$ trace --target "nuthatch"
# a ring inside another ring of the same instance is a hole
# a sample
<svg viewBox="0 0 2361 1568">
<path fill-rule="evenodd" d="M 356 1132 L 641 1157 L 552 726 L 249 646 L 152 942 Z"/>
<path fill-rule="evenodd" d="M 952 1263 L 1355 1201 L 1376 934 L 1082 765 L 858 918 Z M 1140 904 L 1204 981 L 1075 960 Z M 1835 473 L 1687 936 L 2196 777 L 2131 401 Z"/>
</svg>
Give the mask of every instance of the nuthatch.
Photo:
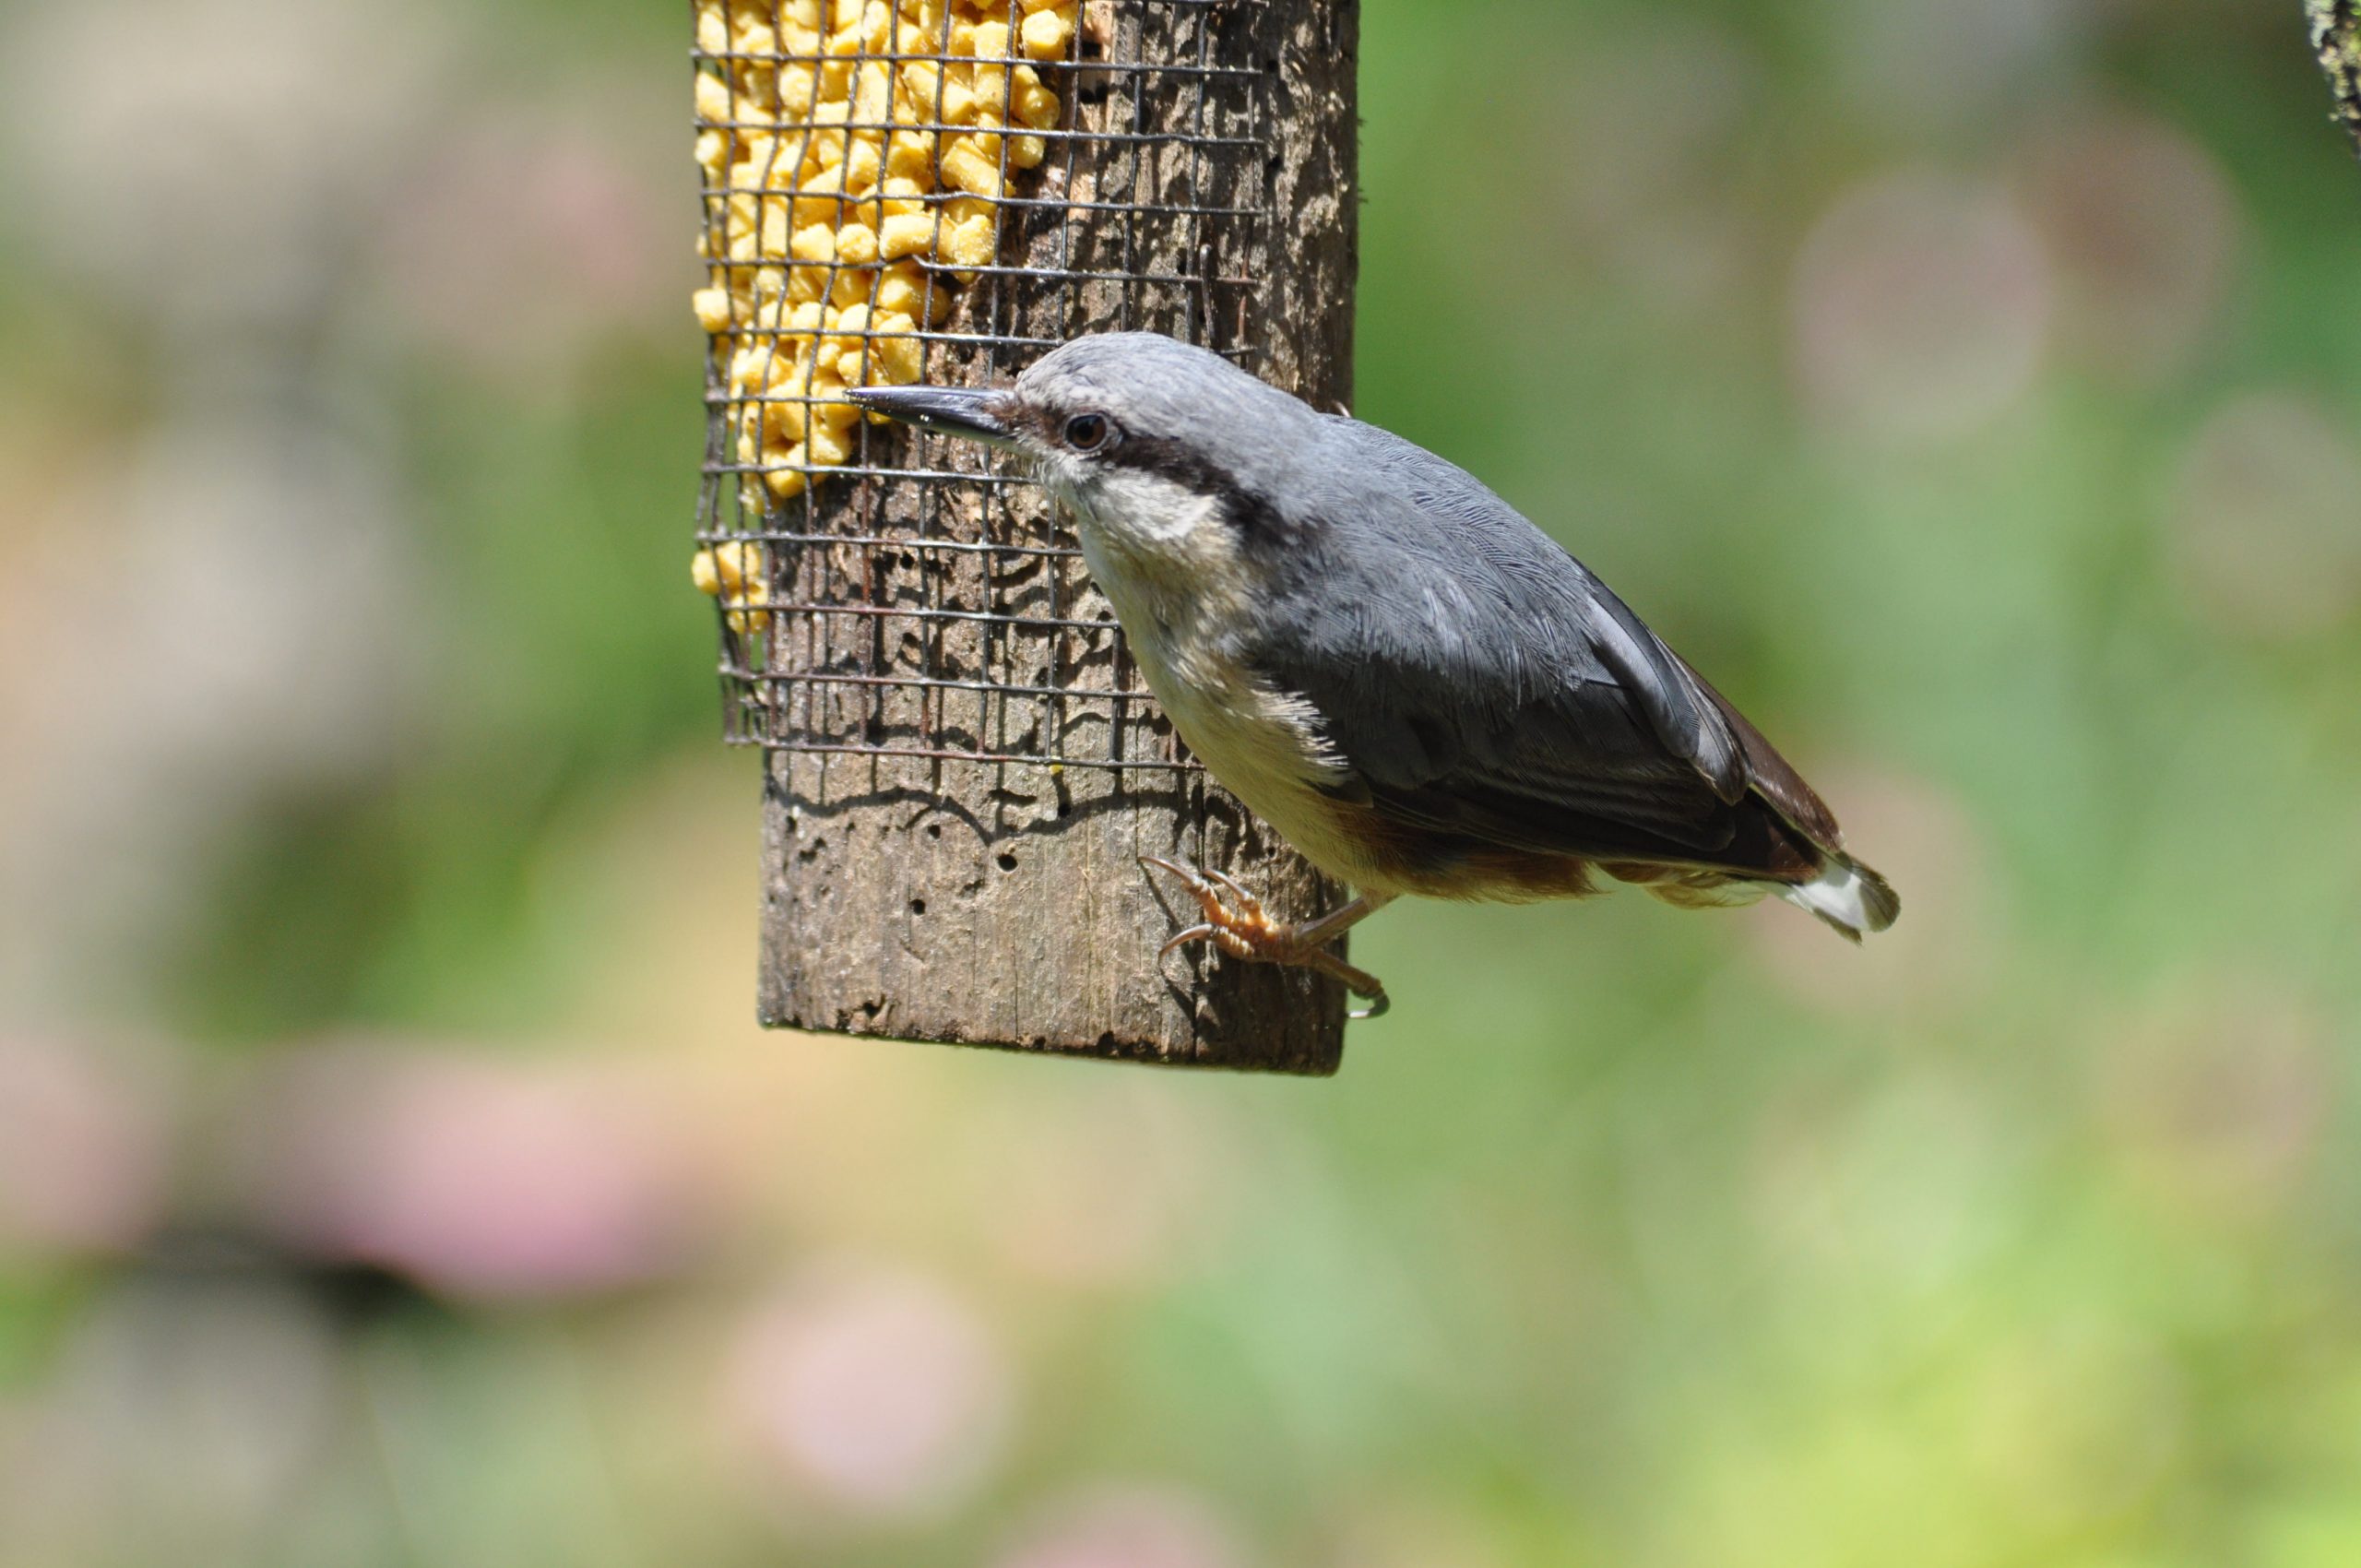
<svg viewBox="0 0 2361 1568">
<path fill-rule="evenodd" d="M 1187 744 L 1238 798 L 1358 897 L 1321 919 L 1285 927 L 1232 880 L 1159 861 L 1197 899 L 1204 916 L 1165 947 L 1208 940 L 1234 957 L 1308 966 L 1335 976 L 1382 1011 L 1382 985 L 1324 949 L 1342 932 L 1399 896 L 1524 900 L 1591 893 L 1594 868 L 1679 905 L 1739 904 L 1774 892 L 1854 940 L 1892 924 L 1900 903 L 1881 876 L 1846 853 L 1833 814 L 1761 733 L 1572 555 L 1465 471 L 1382 429 L 1313 410 L 1210 352 L 1149 333 L 1075 339 L 1034 363 L 1010 388 L 874 387 L 848 394 L 865 407 L 919 426 L 1014 450 L 1073 516 L 1085 561 L 1114 609 L 1145 678 Z"/>
</svg>

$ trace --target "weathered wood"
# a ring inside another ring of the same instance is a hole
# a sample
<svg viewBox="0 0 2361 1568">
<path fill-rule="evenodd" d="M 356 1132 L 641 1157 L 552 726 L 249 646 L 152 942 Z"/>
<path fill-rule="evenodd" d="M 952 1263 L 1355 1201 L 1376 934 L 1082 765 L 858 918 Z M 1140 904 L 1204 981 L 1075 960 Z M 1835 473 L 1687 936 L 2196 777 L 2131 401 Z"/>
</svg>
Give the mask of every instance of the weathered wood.
<svg viewBox="0 0 2361 1568">
<path fill-rule="evenodd" d="M 1344 897 L 1202 773 L 813 754 L 789 750 L 767 755 L 761 1017 L 772 1025 L 1187 1064 L 1325 1074 L 1339 1064 L 1346 999 L 1339 986 L 1311 973 L 1157 950 L 1194 905 L 1142 872 L 1137 857 L 1155 853 L 1230 872 L 1288 920 L 1330 909 Z M 1085 16 L 1115 62 L 1137 58 L 1144 27 L 1208 26 L 1207 61 L 1263 73 L 1259 92 L 1196 97 L 1182 77 L 1110 73 L 1074 94 L 1068 123 L 1082 130 L 1164 129 L 1262 142 L 1212 156 L 1151 141 L 1082 142 L 1072 171 L 1051 163 L 1012 194 L 1063 193 L 1068 200 L 1260 209 L 1270 217 L 1206 223 L 1144 216 L 1071 222 L 1058 207 L 1011 211 L 1001 253 L 1033 268 L 1180 275 L 1192 282 L 1151 285 L 985 279 L 963 296 L 954 329 L 1052 339 L 1134 326 L 1221 347 L 1247 346 L 1257 373 L 1325 408 L 1350 398 L 1358 0 L 1275 0 L 1201 8 L 1093 0 Z M 772 668 L 863 667 L 1020 686 L 1138 689 L 1114 629 L 1057 632 L 937 620 L 933 635 L 875 616 L 821 621 L 777 640 Z M 1150 698 L 1017 702 L 939 686 L 928 694 L 852 685 L 799 695 L 861 733 L 959 750 L 1155 758 L 1171 744 Z M 1059 620 L 1112 623 L 1077 561 L 831 547 L 781 564 L 792 598 L 1011 612 Z M 825 480 L 818 503 L 825 530 L 840 535 L 1072 542 L 1031 489 L 848 477 Z M 974 384 L 1007 375 L 1032 353 L 938 353 L 929 378 Z M 913 449 L 872 436 L 871 455 L 907 462 Z M 981 454 L 944 457 L 930 445 L 927 460 L 982 469 Z"/>
<path fill-rule="evenodd" d="M 2313 45 L 2332 89 L 2336 117 L 2353 139 L 2357 152 L 2361 150 L 2361 4 L 2354 0 L 2306 0 Z"/>
</svg>

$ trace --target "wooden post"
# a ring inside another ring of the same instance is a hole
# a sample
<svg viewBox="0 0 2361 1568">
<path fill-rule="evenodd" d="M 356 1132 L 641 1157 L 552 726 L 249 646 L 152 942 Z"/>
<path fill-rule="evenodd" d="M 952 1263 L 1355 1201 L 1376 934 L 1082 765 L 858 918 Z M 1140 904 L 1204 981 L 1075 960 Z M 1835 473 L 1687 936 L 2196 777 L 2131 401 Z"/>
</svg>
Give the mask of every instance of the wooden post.
<svg viewBox="0 0 2361 1568">
<path fill-rule="evenodd" d="M 1287 920 L 1322 913 L 1344 897 L 1199 770 L 1148 766 L 1173 754 L 1160 714 L 1139 682 L 1063 529 L 1032 488 L 987 481 L 985 455 L 872 426 L 861 463 L 814 486 L 814 530 L 841 540 L 931 540 L 928 545 L 780 549 L 777 588 L 788 601 L 855 605 L 771 639 L 773 676 L 832 668 L 884 672 L 832 685 L 775 685 L 788 731 L 876 738 L 878 747 L 767 751 L 760 1017 L 769 1025 L 1194 1065 L 1326 1075 L 1339 1064 L 1346 999 L 1338 985 L 1309 972 L 1233 962 L 1193 948 L 1158 963 L 1157 949 L 1195 906 L 1138 864 L 1153 853 L 1229 872 Z M 1075 137 L 1009 194 L 1062 199 L 1005 209 L 1000 256 L 1013 270 L 965 289 L 949 330 L 1030 345 L 935 345 L 927 379 L 973 385 L 1009 376 L 1057 340 L 1093 330 L 1148 327 L 1234 352 L 1257 374 L 1325 409 L 1344 405 L 1351 391 L 1358 0 L 1244 0 L 1176 6 L 1171 0 L 1089 0 L 1083 22 L 1107 68 L 1077 72 L 1066 123 Z M 972 470 L 975 483 L 863 473 L 862 469 Z M 1067 552 L 1005 560 L 988 546 L 1016 540 Z M 1072 757 L 1072 764 L 962 760 L 958 754 Z M 1157 59 L 1179 38 L 1186 57 Z"/>
</svg>

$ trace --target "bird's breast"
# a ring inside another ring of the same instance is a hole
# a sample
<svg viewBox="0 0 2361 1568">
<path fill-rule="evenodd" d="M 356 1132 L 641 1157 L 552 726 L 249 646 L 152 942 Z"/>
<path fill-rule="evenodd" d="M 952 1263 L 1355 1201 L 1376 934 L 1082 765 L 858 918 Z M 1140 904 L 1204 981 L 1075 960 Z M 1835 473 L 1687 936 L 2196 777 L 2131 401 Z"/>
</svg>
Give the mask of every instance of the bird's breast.
<svg viewBox="0 0 2361 1568">
<path fill-rule="evenodd" d="M 1181 738 L 1219 782 L 1324 873 L 1356 885 L 1370 886 L 1383 880 L 1356 829 L 1355 814 L 1325 789 L 1349 773 L 1322 734 L 1315 710 L 1303 697 L 1276 691 L 1240 669 L 1226 671 L 1201 659 L 1183 661 L 1194 673 L 1187 679 L 1143 653 L 1140 665 Z"/>
<path fill-rule="evenodd" d="M 1322 788 L 1347 777 L 1347 769 L 1323 734 L 1319 713 L 1303 695 L 1278 690 L 1245 662 L 1239 650 L 1252 643 L 1255 615 L 1268 608 L 1264 586 L 1216 518 L 1202 529 L 1141 528 L 1102 516 L 1077 515 L 1077 533 L 1095 580 L 1114 608 L 1138 667 L 1181 738 L 1216 779 L 1323 871 L 1347 882 L 1365 883 L 1370 868 L 1347 833 L 1335 802 Z"/>
</svg>

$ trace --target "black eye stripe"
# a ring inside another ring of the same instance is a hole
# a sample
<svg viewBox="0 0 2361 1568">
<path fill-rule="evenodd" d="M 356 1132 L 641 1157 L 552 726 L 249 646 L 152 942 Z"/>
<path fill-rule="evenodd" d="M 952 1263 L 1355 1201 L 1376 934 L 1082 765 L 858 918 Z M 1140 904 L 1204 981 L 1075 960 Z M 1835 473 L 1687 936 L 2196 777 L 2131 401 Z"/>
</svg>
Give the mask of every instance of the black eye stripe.
<svg viewBox="0 0 2361 1568">
<path fill-rule="evenodd" d="M 1294 539 L 1296 530 L 1266 495 L 1241 482 L 1234 474 L 1206 459 L 1183 442 L 1128 433 L 1104 455 L 1103 460 L 1110 466 L 1153 474 L 1219 502 L 1225 520 L 1250 541 L 1277 543 Z"/>
</svg>

